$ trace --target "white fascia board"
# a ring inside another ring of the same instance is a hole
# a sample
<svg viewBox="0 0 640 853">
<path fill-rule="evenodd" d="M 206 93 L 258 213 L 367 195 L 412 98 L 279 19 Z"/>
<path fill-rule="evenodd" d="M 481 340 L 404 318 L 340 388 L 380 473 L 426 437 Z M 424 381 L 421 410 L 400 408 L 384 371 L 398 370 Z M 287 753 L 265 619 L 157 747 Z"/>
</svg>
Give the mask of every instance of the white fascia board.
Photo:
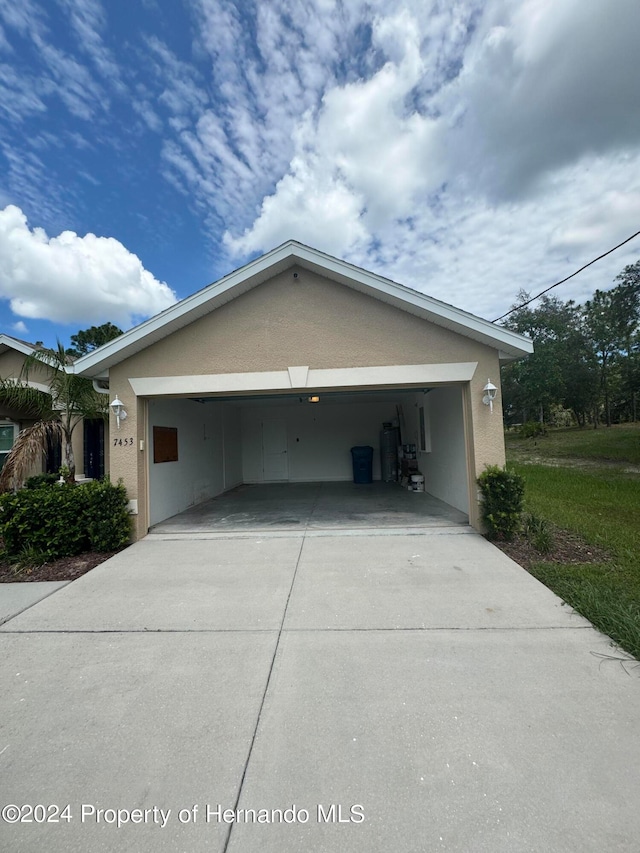
<svg viewBox="0 0 640 853">
<path fill-rule="evenodd" d="M 25 355 L 30 355 L 35 352 L 36 348 L 5 334 L 0 334 L 0 344 L 17 351 Z"/>
<path fill-rule="evenodd" d="M 338 277 L 346 276 L 362 284 L 371 290 L 408 304 L 444 321 L 449 328 L 465 329 L 482 336 L 494 346 L 501 344 L 518 351 L 523 355 L 533 352 L 533 343 L 524 336 L 433 298 L 391 280 L 304 246 L 297 244 L 296 256 L 316 266 L 321 257 L 320 263 L 324 270 Z"/>
<path fill-rule="evenodd" d="M 130 378 L 129 382 L 136 396 L 153 397 L 166 396 L 195 397 L 227 393 L 243 394 L 255 392 L 309 390 L 339 388 L 430 386 L 465 382 L 471 380 L 477 367 L 477 362 L 462 363 L 382 366 L 351 368 L 307 370 L 305 385 L 294 385 L 289 370 L 247 373 Z"/>
<path fill-rule="evenodd" d="M 164 330 L 171 331 L 189 323 L 189 315 L 201 316 L 203 308 L 212 301 L 222 304 L 234 296 L 229 292 L 243 284 L 254 286 L 287 266 L 289 261 L 297 261 L 328 277 L 333 276 L 347 285 L 351 282 L 359 284 L 375 297 L 384 296 L 385 300 L 400 307 L 408 305 L 422 313 L 425 319 L 433 319 L 453 331 L 482 340 L 486 344 L 518 356 L 532 353 L 531 341 L 518 334 L 380 276 L 294 241 L 289 241 L 181 301 L 76 361 L 71 369 L 79 375 L 104 376 L 105 370 L 127 357 L 127 351 L 136 352 L 144 348 L 144 339 L 148 337 L 150 343 L 160 339 Z"/>
<path fill-rule="evenodd" d="M 178 302 L 169 308 L 77 360 L 72 367 L 72 371 L 80 375 L 104 376 L 105 367 L 117 363 L 127 356 L 118 359 L 119 354 L 130 347 L 136 352 L 142 348 L 135 345 L 159 332 L 169 324 L 177 323 L 178 329 L 180 319 L 196 311 L 216 297 L 222 297 L 229 291 L 252 278 L 260 279 L 261 275 L 274 267 L 279 262 L 285 260 L 293 254 L 288 243 L 280 247 L 222 278 L 217 282 Z"/>
<path fill-rule="evenodd" d="M 501 349 L 498 354 L 500 363 L 508 363 L 519 359 L 524 356 L 521 354 L 513 354 L 505 351 Z M 534 349 L 533 341 L 530 340 L 530 348 L 526 354 L 530 354 L 533 353 Z"/>
</svg>

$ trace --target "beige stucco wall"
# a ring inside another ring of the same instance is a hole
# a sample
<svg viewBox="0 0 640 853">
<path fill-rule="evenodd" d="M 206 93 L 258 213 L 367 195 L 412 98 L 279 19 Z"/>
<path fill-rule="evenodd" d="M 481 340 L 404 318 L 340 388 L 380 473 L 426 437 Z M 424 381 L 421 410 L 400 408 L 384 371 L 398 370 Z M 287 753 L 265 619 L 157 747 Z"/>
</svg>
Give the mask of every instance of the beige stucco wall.
<svg viewBox="0 0 640 853">
<path fill-rule="evenodd" d="M 495 403 L 493 415 L 482 403 L 482 389 L 489 378 L 499 386 L 498 351 L 437 326 L 338 283 L 300 269 L 296 280 L 290 269 L 110 369 L 110 392 L 119 396 L 129 413 L 119 432 L 111 415 L 111 480 L 123 479 L 130 497 L 138 500 L 137 535 L 147 531 L 145 453 L 140 450 L 140 441 L 147 441 L 144 400 L 136 400 L 128 378 L 286 370 L 290 366 L 304 365 L 313 368 L 337 368 L 459 362 L 479 362 L 465 399 L 466 427 L 472 445 L 470 456 L 474 480 L 487 464 L 504 464 L 504 448 L 500 399 Z M 113 446 L 113 438 L 122 438 L 124 444 Z M 478 523 L 472 506 L 472 523 Z"/>
<path fill-rule="evenodd" d="M 0 378 L 5 379 L 11 378 L 18 379 L 23 377 L 21 376 L 26 356 L 21 353 L 14 350 L 7 350 L 0 354 Z M 40 384 L 47 385 L 48 369 L 44 366 L 35 365 L 29 372 L 29 380 Z"/>
<path fill-rule="evenodd" d="M 0 378 L 17 378 L 21 373 L 25 359 L 24 355 L 14 350 L 9 350 L 0 354 Z"/>
</svg>

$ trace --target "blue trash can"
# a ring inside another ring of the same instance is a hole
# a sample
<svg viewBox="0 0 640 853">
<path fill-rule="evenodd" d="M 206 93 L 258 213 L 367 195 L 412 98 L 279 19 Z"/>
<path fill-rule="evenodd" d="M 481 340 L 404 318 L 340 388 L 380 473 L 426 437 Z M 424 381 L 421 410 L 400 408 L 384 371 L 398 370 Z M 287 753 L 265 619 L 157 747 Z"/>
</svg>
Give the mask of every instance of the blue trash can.
<svg viewBox="0 0 640 853">
<path fill-rule="evenodd" d="M 372 483 L 372 464 L 374 448 L 369 446 L 357 446 L 351 448 L 353 468 L 353 482 L 357 484 L 368 484 Z"/>
</svg>

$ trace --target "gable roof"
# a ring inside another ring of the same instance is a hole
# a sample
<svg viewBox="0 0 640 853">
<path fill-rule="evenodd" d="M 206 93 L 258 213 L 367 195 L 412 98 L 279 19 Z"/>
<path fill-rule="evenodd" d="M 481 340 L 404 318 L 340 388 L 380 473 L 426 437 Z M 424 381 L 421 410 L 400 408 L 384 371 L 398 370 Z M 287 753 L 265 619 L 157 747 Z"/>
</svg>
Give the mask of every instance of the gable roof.
<svg viewBox="0 0 640 853">
<path fill-rule="evenodd" d="M 39 349 L 37 346 L 5 334 L 0 332 L 0 354 L 12 349 L 25 355 L 29 355 Z"/>
<path fill-rule="evenodd" d="M 533 344 L 530 339 L 443 302 L 295 241 L 291 240 L 229 274 L 77 360 L 70 370 L 85 376 L 106 377 L 109 368 L 257 286 L 272 277 L 294 266 L 319 274 L 435 324 L 499 350 L 501 360 L 513 360 L 533 352 Z"/>
</svg>

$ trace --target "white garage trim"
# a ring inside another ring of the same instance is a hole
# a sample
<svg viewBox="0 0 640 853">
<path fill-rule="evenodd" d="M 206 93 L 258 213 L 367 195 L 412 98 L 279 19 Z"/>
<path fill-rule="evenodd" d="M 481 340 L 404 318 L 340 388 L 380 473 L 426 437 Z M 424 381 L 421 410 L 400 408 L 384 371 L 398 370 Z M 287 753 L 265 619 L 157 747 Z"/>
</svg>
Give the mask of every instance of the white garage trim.
<svg viewBox="0 0 640 853">
<path fill-rule="evenodd" d="M 284 371 L 269 371 L 265 372 L 130 378 L 130 384 L 136 396 L 148 397 L 165 396 L 201 396 L 206 394 L 305 389 L 400 386 L 407 385 L 426 386 L 466 382 L 472 380 L 478 362 L 459 363 L 381 366 L 356 368 L 324 369 L 311 369 L 304 367 L 291 367 Z"/>
</svg>

